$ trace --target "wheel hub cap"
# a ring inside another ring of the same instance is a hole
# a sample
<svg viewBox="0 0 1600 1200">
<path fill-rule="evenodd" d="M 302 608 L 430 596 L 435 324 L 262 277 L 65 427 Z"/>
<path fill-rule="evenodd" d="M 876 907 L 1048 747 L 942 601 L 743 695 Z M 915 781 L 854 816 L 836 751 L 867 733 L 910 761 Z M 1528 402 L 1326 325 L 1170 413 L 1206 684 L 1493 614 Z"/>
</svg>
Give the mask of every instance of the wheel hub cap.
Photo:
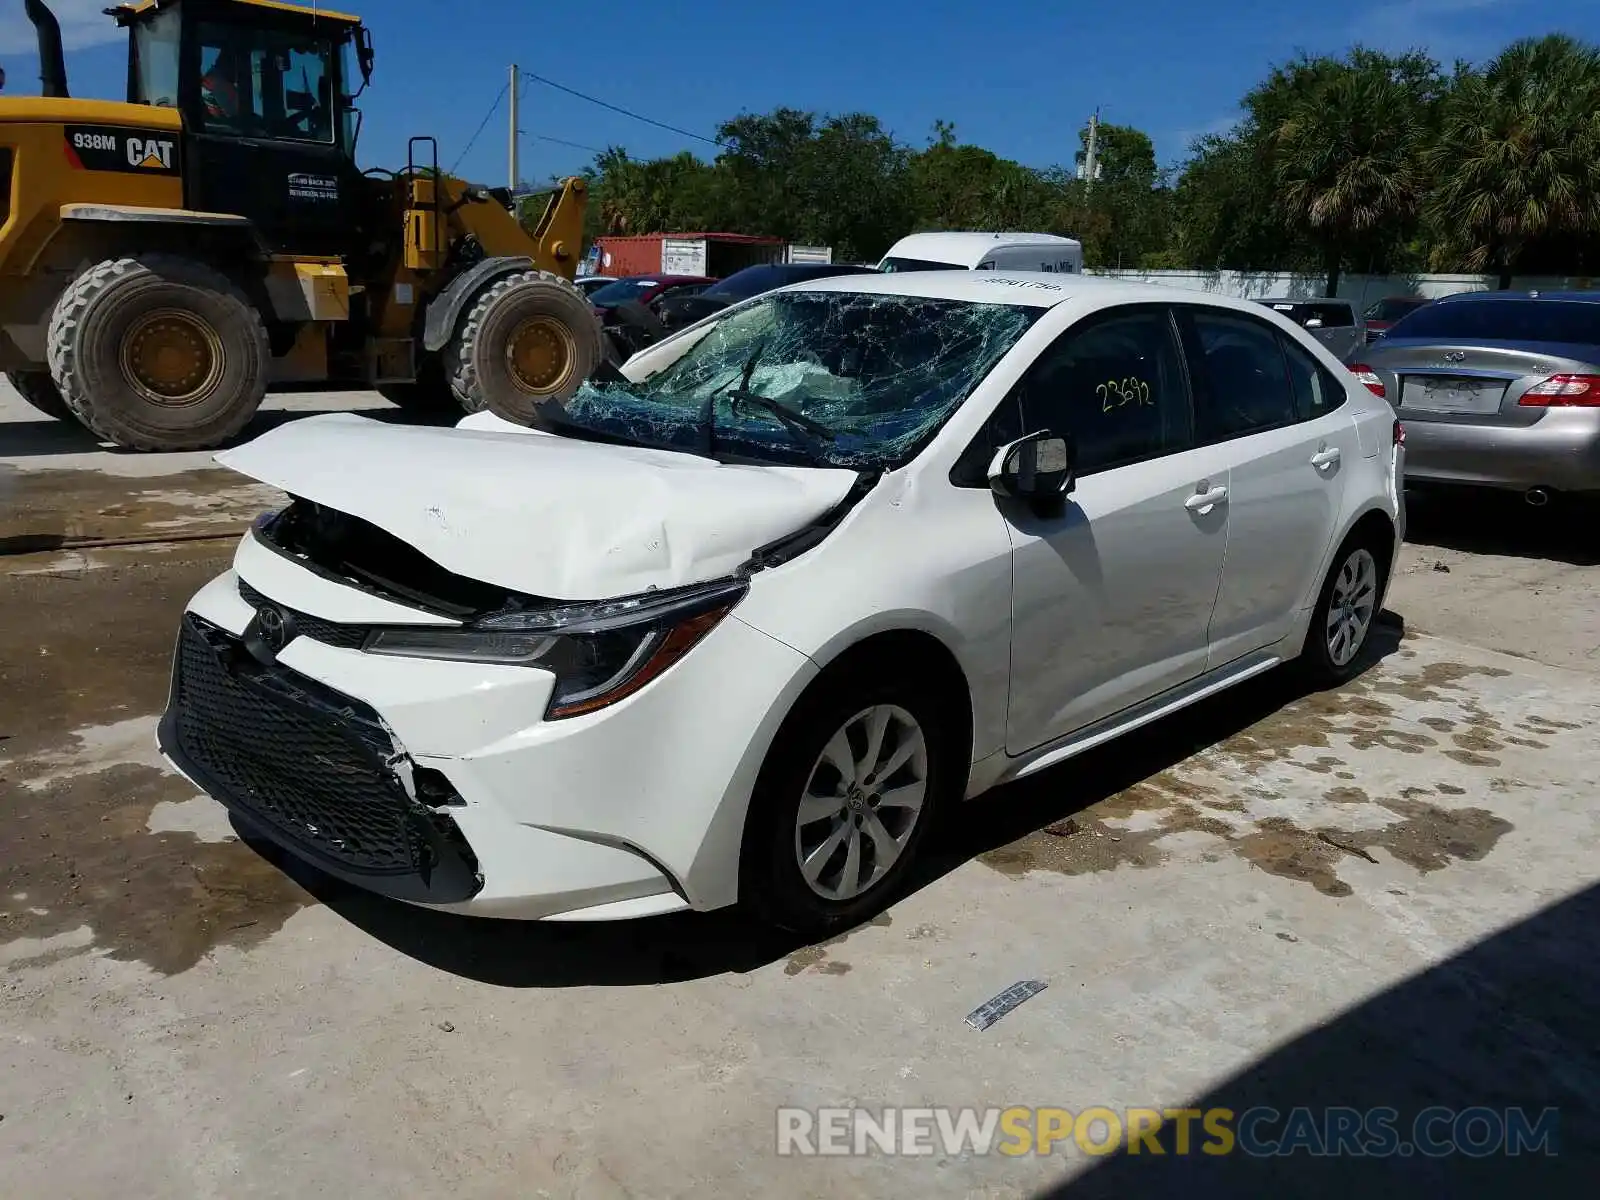
<svg viewBox="0 0 1600 1200">
<path fill-rule="evenodd" d="M 211 325 L 195 314 L 177 309 L 160 309 L 141 315 L 127 330 L 121 347 L 120 364 L 125 381 L 145 400 L 164 407 L 180 407 L 201 401 L 216 387 L 226 362 L 221 339 Z"/>
<path fill-rule="evenodd" d="M 900 857 L 920 819 L 927 788 L 927 748 L 921 728 L 910 713 L 896 705 L 877 705 L 857 713 L 832 736 L 814 764 L 801 798 L 794 836 L 795 854 L 803 877 L 814 893 L 833 902 L 853 899 L 878 884 Z"/>
<path fill-rule="evenodd" d="M 547 395 L 560 391 L 572 372 L 576 349 L 571 333 L 561 322 L 546 316 L 536 316 L 523 321 L 513 332 L 507 343 L 506 356 L 508 371 L 513 382 L 520 390 L 533 395 Z"/>
</svg>

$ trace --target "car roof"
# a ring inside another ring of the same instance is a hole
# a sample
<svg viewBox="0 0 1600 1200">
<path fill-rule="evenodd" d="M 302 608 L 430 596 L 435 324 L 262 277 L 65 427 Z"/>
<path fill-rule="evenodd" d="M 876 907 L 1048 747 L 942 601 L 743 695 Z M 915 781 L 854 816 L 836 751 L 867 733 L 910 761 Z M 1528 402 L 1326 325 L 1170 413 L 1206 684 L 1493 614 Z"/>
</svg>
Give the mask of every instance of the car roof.
<svg viewBox="0 0 1600 1200">
<path fill-rule="evenodd" d="M 1181 303 L 1254 312 L 1256 306 L 1242 300 L 1160 284 L 1140 283 L 1086 275 L 1019 271 L 953 269 L 948 271 L 882 272 L 824 277 L 792 284 L 783 290 L 790 292 L 822 292 L 831 291 L 945 299 L 979 303 L 997 303 L 1047 308 L 1069 301 L 1092 300 L 1101 304 L 1150 303 Z"/>
<path fill-rule="evenodd" d="M 1354 308 L 1354 302 L 1345 298 L 1329 297 L 1295 298 L 1289 297 L 1268 297 L 1257 299 L 1256 303 L 1266 305 L 1302 305 L 1325 304 L 1340 304 Z"/>
<path fill-rule="evenodd" d="M 987 232 L 947 231 L 911 234 L 899 240 L 889 250 L 887 256 L 904 257 L 921 257 L 936 261 L 966 261 L 979 258 L 988 251 L 1000 247 L 1036 245 L 1075 246 L 1080 244 L 1077 240 L 1053 234 L 1020 232 L 997 233 Z"/>
<path fill-rule="evenodd" d="M 1600 292 L 1590 291 L 1496 291 L 1481 290 L 1453 294 L 1438 298 L 1442 302 L 1459 303 L 1492 300 L 1531 301 L 1552 300 L 1567 302 L 1600 303 Z"/>
</svg>

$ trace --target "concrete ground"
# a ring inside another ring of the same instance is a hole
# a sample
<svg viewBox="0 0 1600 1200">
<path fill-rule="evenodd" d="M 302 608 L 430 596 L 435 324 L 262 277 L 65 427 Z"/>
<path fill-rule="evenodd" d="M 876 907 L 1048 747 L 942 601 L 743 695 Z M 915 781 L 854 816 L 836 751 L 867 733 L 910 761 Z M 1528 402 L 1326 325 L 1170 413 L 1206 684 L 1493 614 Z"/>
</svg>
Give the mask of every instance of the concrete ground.
<svg viewBox="0 0 1600 1200">
<path fill-rule="evenodd" d="M 971 802 L 952 820 L 913 893 L 871 923 L 822 946 L 799 946 L 720 912 L 609 926 L 468 922 L 401 906 L 334 884 L 239 838 L 218 806 L 164 768 L 152 745 L 176 620 L 187 596 L 228 561 L 232 533 L 275 497 L 194 455 L 130 456 L 96 448 L 82 432 L 31 417 L 8 390 L 0 395 L 0 1197 L 125 1196 L 902 1196 L 1349 1194 L 1377 1183 L 1403 1194 L 1551 1194 L 1593 1183 L 1600 1051 L 1591 1014 L 1600 985 L 1596 729 L 1600 729 L 1600 547 L 1593 520 L 1449 498 L 1419 503 L 1389 605 L 1405 622 L 1380 629 L 1371 668 L 1345 689 L 1311 696 L 1272 676 L 1039 777 Z M 778 1106 L 1181 1106 L 1560 1107 L 1558 1159 L 1092 1157 L 1069 1143 L 1052 1156 L 778 1157 Z M 1024 978 L 1049 986 L 983 1033 L 962 1023 L 974 1006 Z M 282 397 L 283 410 L 361 407 L 394 417 L 375 397 Z"/>
</svg>

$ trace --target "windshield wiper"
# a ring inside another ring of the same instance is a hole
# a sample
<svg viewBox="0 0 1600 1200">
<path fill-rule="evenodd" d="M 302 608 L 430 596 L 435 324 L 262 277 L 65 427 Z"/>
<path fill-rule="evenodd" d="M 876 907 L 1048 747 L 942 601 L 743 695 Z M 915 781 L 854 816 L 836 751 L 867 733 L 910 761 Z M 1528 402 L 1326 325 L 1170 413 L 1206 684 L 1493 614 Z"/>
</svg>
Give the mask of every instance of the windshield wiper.
<svg viewBox="0 0 1600 1200">
<path fill-rule="evenodd" d="M 811 438 L 830 442 L 835 441 L 837 436 L 831 428 L 810 418 L 797 409 L 772 398 L 752 392 L 741 386 L 728 394 L 733 405 L 733 411 L 737 413 L 739 404 L 749 404 L 766 412 L 798 436 L 803 433 Z"/>
<path fill-rule="evenodd" d="M 715 447 L 715 406 L 717 398 L 737 379 L 740 391 L 748 389 L 757 363 L 769 339 L 763 338 L 756 346 L 737 375 L 712 390 L 703 402 L 700 415 L 700 434 L 701 452 L 706 458 L 714 457 Z"/>
</svg>

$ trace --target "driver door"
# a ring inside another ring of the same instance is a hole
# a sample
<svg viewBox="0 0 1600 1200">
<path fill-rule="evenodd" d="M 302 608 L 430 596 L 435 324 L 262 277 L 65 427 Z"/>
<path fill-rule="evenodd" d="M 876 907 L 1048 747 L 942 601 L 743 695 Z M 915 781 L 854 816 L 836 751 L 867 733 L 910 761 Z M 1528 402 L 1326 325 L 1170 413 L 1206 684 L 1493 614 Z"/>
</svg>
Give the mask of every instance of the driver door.
<svg viewBox="0 0 1600 1200">
<path fill-rule="evenodd" d="M 334 256 L 348 252 L 362 189 L 342 125 L 340 65 L 332 37 L 227 21 L 200 21 L 191 25 L 186 116 L 186 203 L 191 209 L 248 216 L 275 252 Z"/>
</svg>

